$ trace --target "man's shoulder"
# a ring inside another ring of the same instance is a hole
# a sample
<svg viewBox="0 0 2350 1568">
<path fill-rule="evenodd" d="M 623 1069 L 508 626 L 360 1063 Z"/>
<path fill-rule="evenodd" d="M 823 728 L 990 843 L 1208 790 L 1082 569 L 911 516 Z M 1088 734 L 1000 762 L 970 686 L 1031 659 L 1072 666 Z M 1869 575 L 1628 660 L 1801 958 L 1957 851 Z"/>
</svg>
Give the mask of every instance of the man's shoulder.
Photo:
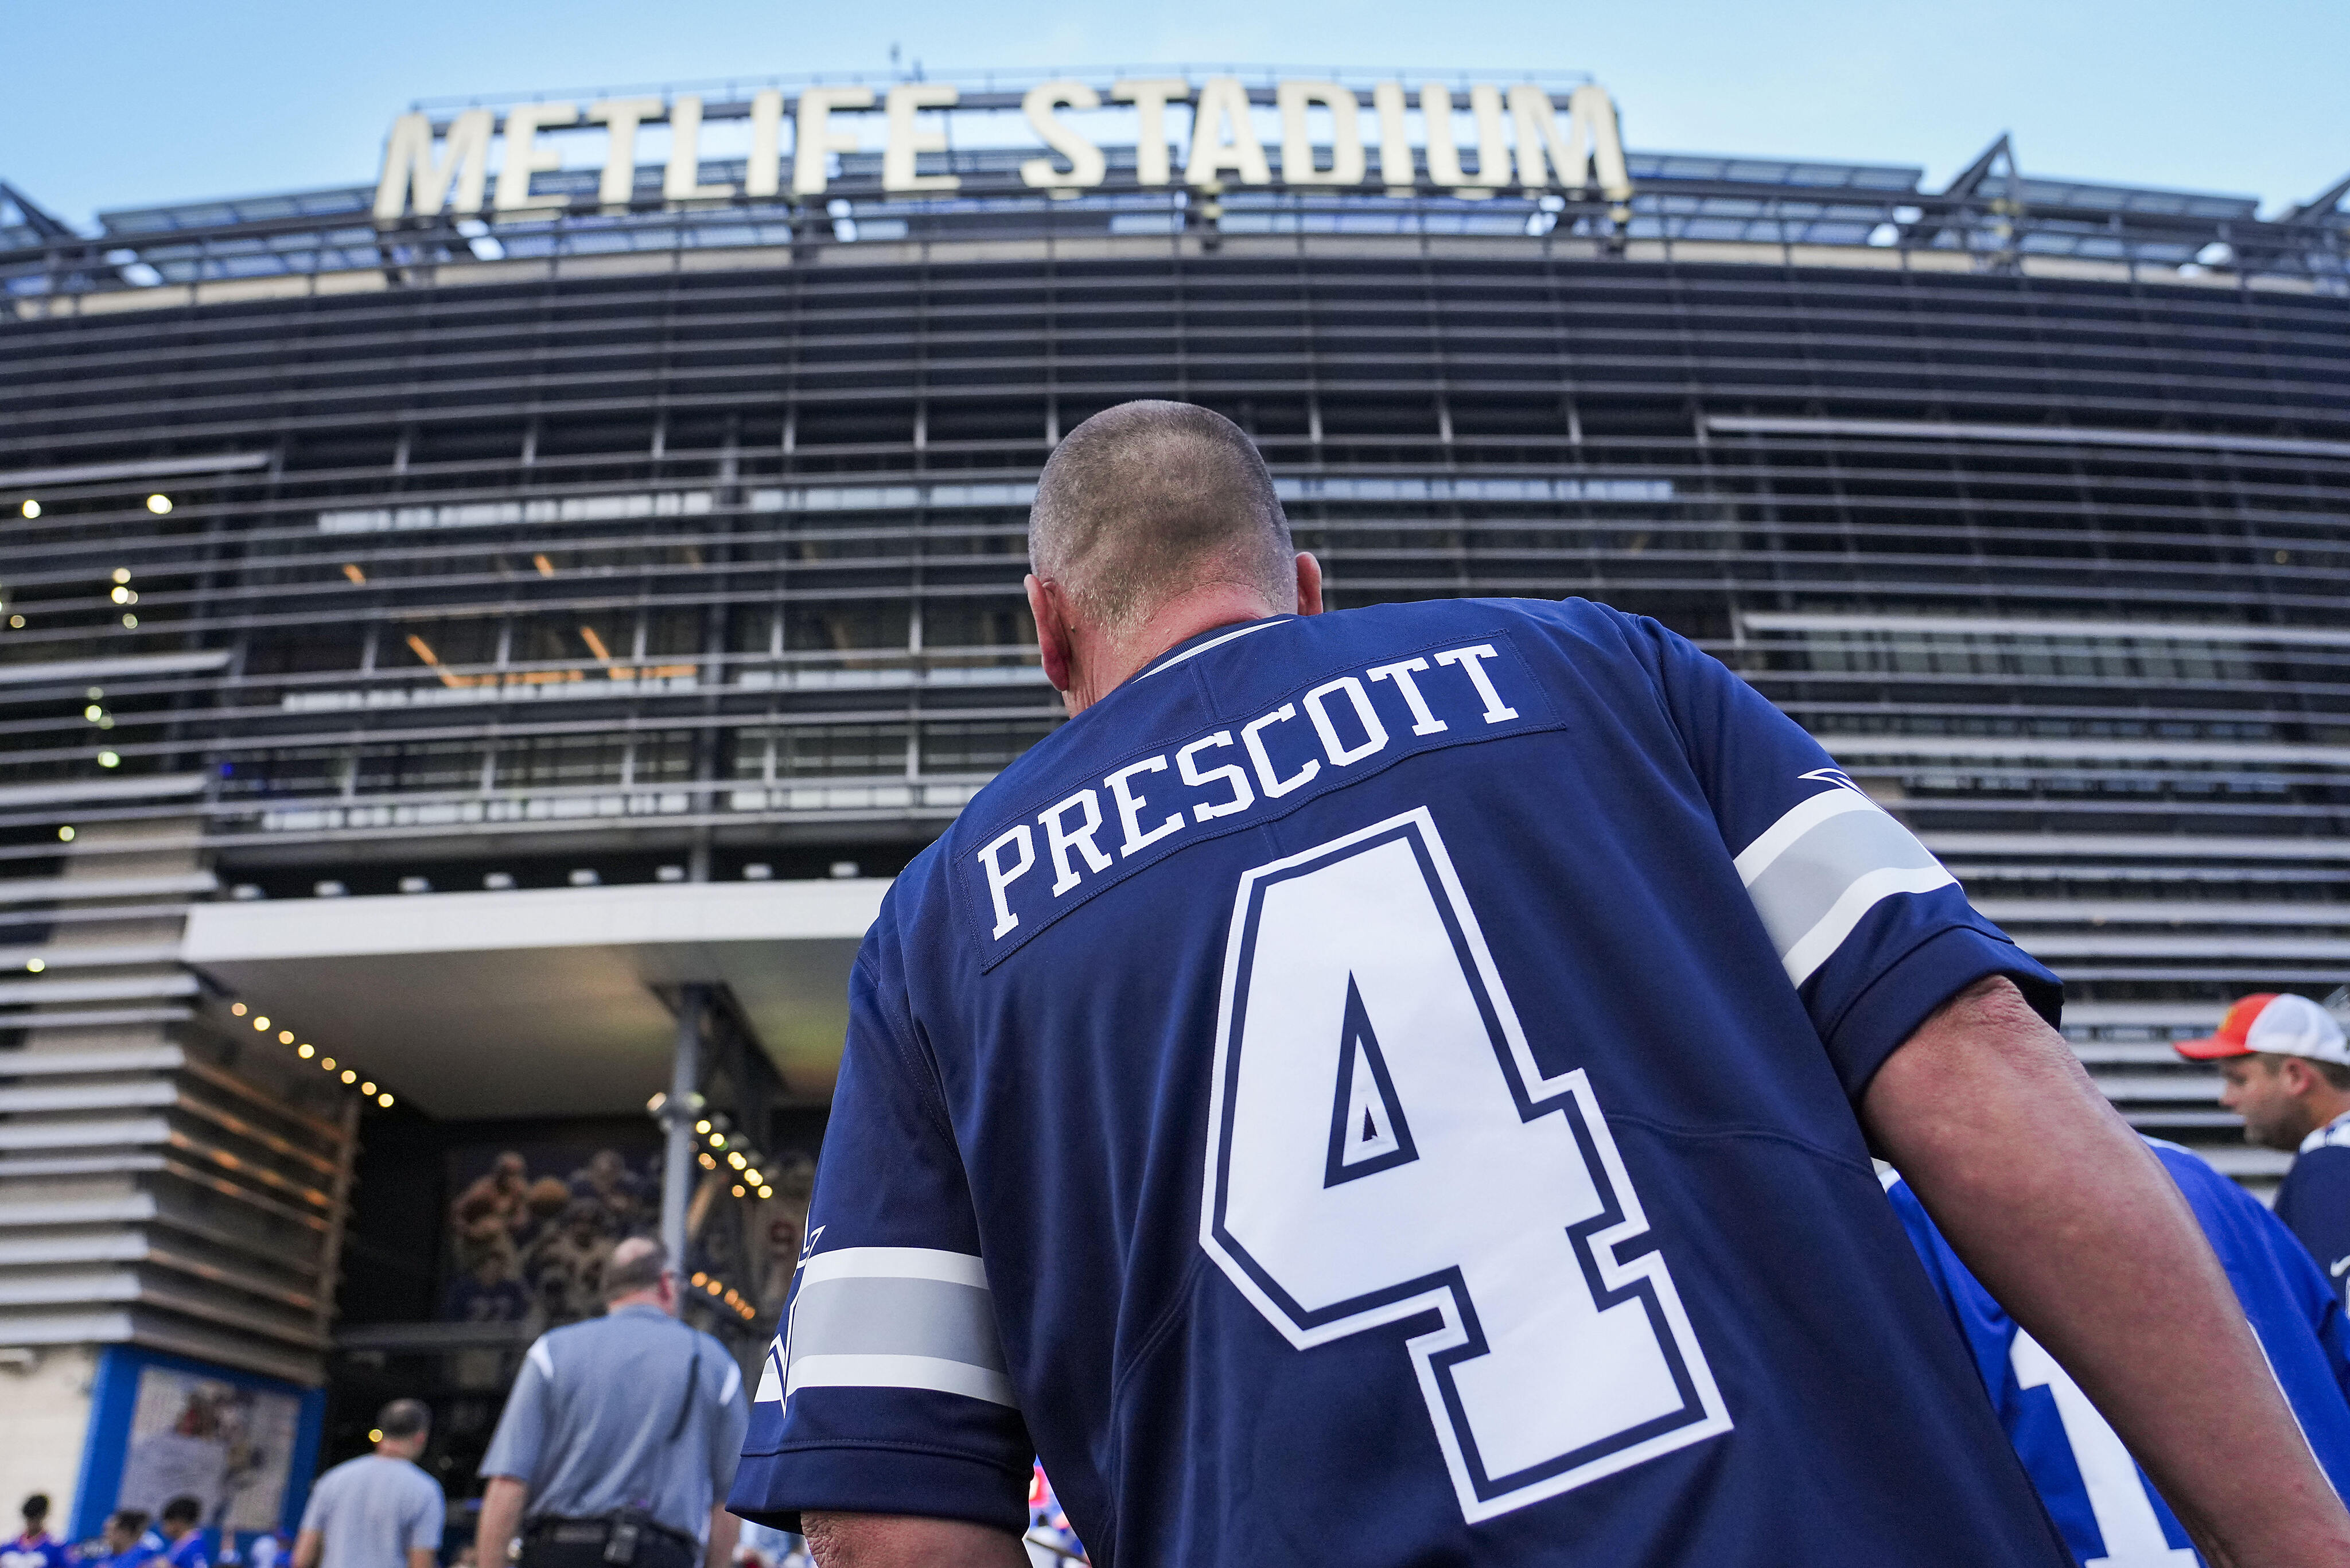
<svg viewBox="0 0 2350 1568">
<path fill-rule="evenodd" d="M 2317 1162 L 2319 1168 L 2350 1170 L 2350 1114 L 2346 1114 L 2311 1132 L 2299 1145 L 2296 1168 L 2314 1155 L 2326 1157 Z"/>
</svg>

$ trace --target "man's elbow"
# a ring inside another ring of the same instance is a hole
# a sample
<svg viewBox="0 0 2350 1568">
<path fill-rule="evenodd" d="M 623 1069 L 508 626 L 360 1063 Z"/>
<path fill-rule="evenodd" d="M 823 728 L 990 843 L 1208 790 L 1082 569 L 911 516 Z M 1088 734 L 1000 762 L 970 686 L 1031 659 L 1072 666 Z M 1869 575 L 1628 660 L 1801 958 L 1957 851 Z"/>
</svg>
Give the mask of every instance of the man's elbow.
<svg viewBox="0 0 2350 1568">
<path fill-rule="evenodd" d="M 1026 1568 L 1028 1559 L 1018 1537 L 1002 1530 L 961 1521 L 920 1517 L 818 1511 L 804 1514 L 803 1529 L 818 1568 Z"/>
</svg>

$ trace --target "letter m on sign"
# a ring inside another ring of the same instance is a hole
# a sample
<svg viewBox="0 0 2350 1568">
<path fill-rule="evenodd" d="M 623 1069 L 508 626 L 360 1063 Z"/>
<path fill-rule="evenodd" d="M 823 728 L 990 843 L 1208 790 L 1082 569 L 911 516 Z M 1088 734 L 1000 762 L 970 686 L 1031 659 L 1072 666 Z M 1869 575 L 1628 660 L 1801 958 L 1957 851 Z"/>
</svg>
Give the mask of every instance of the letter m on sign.
<svg viewBox="0 0 2350 1568">
<path fill-rule="evenodd" d="M 378 220 L 397 220 L 410 209 L 422 217 L 439 214 L 446 203 L 456 213 L 478 213 L 483 203 L 488 149 L 494 125 L 492 110 L 475 108 L 458 114 L 447 129 L 442 160 L 432 159 L 433 130 L 430 115 L 417 111 L 396 119 L 387 141 L 386 155 L 372 213 Z"/>
<path fill-rule="evenodd" d="M 1627 201 L 1632 192 L 1614 102 L 1604 88 L 1592 83 L 1575 88 L 1568 99 L 1566 130 L 1562 133 L 1555 107 L 1544 89 L 1528 83 L 1512 88 L 1507 98 L 1513 120 L 1519 185 L 1534 192 L 1554 184 L 1568 192 L 1582 192 L 1595 175 L 1601 193 L 1609 201 Z"/>
</svg>

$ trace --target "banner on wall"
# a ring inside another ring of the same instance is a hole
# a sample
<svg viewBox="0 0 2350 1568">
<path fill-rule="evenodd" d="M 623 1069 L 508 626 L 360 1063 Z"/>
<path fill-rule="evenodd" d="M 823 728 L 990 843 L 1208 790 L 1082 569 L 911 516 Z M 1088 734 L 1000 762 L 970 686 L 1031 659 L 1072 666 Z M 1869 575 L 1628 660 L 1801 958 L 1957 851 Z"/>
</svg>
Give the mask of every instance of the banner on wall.
<svg viewBox="0 0 2350 1568">
<path fill-rule="evenodd" d="M 98 1535 L 108 1514 L 121 1507 L 156 1512 L 175 1496 L 194 1495 L 203 1508 L 203 1527 L 242 1542 L 263 1532 L 291 1530 L 305 1501 L 321 1436 L 325 1394 L 271 1378 L 120 1344 L 107 1348 L 99 1362 L 73 1522 L 76 1540 Z"/>
</svg>

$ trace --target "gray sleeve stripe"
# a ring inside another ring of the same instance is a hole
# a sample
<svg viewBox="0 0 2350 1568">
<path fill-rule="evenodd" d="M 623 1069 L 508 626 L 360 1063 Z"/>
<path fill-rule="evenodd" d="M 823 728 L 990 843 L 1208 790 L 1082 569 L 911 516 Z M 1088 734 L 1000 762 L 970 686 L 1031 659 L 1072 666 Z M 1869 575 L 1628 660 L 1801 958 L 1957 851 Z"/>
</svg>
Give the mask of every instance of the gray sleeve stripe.
<svg viewBox="0 0 2350 1568">
<path fill-rule="evenodd" d="M 1834 953 L 1869 909 L 1887 897 L 1953 885 L 1956 881 L 1905 827 L 1862 795 L 1838 789 L 1800 803 L 1738 857 L 1751 897 L 1792 981 L 1800 985 Z"/>
<path fill-rule="evenodd" d="M 985 1289 L 937 1279 L 866 1275 L 804 1282 L 792 1313 L 790 1355 L 795 1365 L 803 1357 L 852 1355 L 910 1356 L 957 1363 L 999 1374 L 1005 1370 L 989 1293 Z"/>
</svg>

